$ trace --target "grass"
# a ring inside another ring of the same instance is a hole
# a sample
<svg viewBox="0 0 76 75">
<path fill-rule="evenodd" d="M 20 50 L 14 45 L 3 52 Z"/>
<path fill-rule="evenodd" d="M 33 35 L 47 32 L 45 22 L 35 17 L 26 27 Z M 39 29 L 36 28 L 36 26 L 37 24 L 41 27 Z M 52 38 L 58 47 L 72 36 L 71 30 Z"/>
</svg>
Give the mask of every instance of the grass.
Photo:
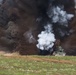
<svg viewBox="0 0 76 75">
<path fill-rule="evenodd" d="M 76 57 L 70 56 L 61 57 L 47 56 L 22 56 L 18 55 L 8 56 L 0 55 L 0 75 L 76 75 Z"/>
</svg>

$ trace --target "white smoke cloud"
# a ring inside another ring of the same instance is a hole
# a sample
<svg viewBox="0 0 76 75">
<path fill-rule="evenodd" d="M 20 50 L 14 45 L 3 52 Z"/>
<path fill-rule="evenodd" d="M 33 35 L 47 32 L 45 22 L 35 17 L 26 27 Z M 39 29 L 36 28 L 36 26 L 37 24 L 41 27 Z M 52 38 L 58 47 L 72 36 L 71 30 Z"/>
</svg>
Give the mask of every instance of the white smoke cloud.
<svg viewBox="0 0 76 75">
<path fill-rule="evenodd" d="M 38 36 L 39 39 L 38 40 L 37 48 L 41 49 L 42 50 L 48 50 L 53 47 L 55 41 L 55 37 L 53 33 L 52 34 L 52 29 L 51 25 L 47 24 L 49 25 L 45 26 L 44 25 L 45 31 L 42 31 Z"/>
<path fill-rule="evenodd" d="M 59 24 L 67 26 L 68 25 L 68 21 L 73 17 L 75 16 L 72 14 L 68 14 L 65 10 L 64 12 L 64 7 L 62 5 L 61 7 L 57 6 L 58 7 L 54 7 L 50 8 L 50 9 L 47 13 L 50 18 L 52 18 L 52 22 L 55 23 L 57 23 L 58 21 Z"/>
<path fill-rule="evenodd" d="M 35 43 L 36 41 L 36 40 L 33 35 L 32 30 L 30 30 L 26 32 L 22 35 L 25 37 L 25 38 L 27 42 L 31 43 Z"/>
<path fill-rule="evenodd" d="M 39 39 L 37 40 L 38 42 L 37 46 L 36 44 L 37 48 L 39 48 L 41 50 L 48 50 L 54 46 L 54 42 L 56 41 L 54 33 L 51 31 L 53 31 L 52 28 L 53 25 L 52 24 L 48 24 L 45 26 L 44 27 L 45 30 L 41 32 L 38 36 Z M 50 18 L 52 22 L 50 23 L 59 23 L 61 25 L 68 26 L 68 21 L 71 20 L 72 16 L 73 17 L 75 16 L 72 14 L 68 14 L 65 10 L 64 12 L 64 8 L 62 5 L 61 7 L 57 6 L 54 6 L 50 8 L 47 13 L 48 17 Z M 65 33 L 63 33 L 60 29 L 60 32 L 64 37 Z"/>
</svg>

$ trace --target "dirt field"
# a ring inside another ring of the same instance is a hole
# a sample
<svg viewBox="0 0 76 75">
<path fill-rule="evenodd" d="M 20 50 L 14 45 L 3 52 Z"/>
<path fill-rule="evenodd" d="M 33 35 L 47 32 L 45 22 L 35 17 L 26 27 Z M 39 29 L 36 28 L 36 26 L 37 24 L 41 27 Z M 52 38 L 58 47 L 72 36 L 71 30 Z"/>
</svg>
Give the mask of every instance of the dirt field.
<svg viewBox="0 0 76 75">
<path fill-rule="evenodd" d="M 1 51 L 0 54 L 0 75 L 76 75 L 76 59 L 75 61 L 76 57 L 72 56 L 63 56 L 65 57 L 61 56 L 43 56 L 33 55 L 27 56 L 29 55 L 22 56 L 17 53 L 11 53 L 13 54 L 9 53 L 6 53 Z"/>
</svg>

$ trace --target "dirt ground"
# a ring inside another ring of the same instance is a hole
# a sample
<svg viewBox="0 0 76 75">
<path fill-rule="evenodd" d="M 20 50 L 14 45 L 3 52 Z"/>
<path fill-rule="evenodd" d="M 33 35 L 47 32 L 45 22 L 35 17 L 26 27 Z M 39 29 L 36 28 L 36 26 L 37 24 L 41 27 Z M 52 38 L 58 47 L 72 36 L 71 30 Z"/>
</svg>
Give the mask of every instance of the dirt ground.
<svg viewBox="0 0 76 75">
<path fill-rule="evenodd" d="M 48 62 L 52 63 L 50 62 L 56 63 L 69 64 L 76 64 L 76 62 L 71 60 L 65 60 L 61 59 L 63 60 L 57 59 L 53 58 L 55 59 L 51 58 L 45 58 L 45 56 L 43 57 L 42 55 L 42 59 L 40 55 L 40 58 L 38 55 L 37 57 L 32 55 L 26 55 L 22 56 L 17 53 L 8 53 L 1 51 L 0 50 L 0 55 L 1 55 L 7 58 L 16 58 L 27 59 L 29 61 L 33 61 L 44 62 Z"/>
</svg>

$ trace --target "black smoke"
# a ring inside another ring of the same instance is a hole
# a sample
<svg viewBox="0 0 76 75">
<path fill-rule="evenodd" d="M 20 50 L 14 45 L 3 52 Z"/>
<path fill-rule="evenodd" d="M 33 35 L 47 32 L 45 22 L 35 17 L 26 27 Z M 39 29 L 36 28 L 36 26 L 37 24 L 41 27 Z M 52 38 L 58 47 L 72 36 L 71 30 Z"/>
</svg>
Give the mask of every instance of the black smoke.
<svg viewBox="0 0 76 75">
<path fill-rule="evenodd" d="M 49 23 L 50 24 L 52 24 L 53 33 L 54 33 L 56 39 L 60 39 L 60 41 L 63 41 L 66 37 L 70 36 L 70 25 L 69 27 L 70 22 L 68 20 L 68 26 L 64 25 L 62 25 L 58 22 L 54 23 L 53 21 L 52 23 L 52 19 L 53 18 L 49 17 L 49 11 L 51 15 L 52 13 L 52 8 L 55 7 L 62 7 L 63 10 L 70 14 L 74 14 L 75 13 L 70 10 L 72 7 L 73 9 L 75 5 L 73 0 L 0 0 L 0 29 L 1 27 L 0 34 L 0 46 L 4 47 L 7 50 L 14 51 L 12 50 L 20 49 L 20 45 L 22 50 L 23 48 L 23 51 L 35 44 L 35 48 L 36 46 L 38 37 L 36 36 L 41 33 L 40 32 L 45 30 L 44 27 L 45 26 Z M 46 51 L 43 51 L 39 50 L 40 52 L 40 54 L 45 55 L 50 53 L 50 50 Z M 30 43 L 29 40 L 30 40 L 30 36 L 32 36 L 35 41 L 33 43 L 29 44 Z M 30 35 L 28 35 L 29 33 Z M 23 46 L 24 44 L 24 48 Z M 27 46 L 29 45 L 29 47 Z"/>
</svg>

